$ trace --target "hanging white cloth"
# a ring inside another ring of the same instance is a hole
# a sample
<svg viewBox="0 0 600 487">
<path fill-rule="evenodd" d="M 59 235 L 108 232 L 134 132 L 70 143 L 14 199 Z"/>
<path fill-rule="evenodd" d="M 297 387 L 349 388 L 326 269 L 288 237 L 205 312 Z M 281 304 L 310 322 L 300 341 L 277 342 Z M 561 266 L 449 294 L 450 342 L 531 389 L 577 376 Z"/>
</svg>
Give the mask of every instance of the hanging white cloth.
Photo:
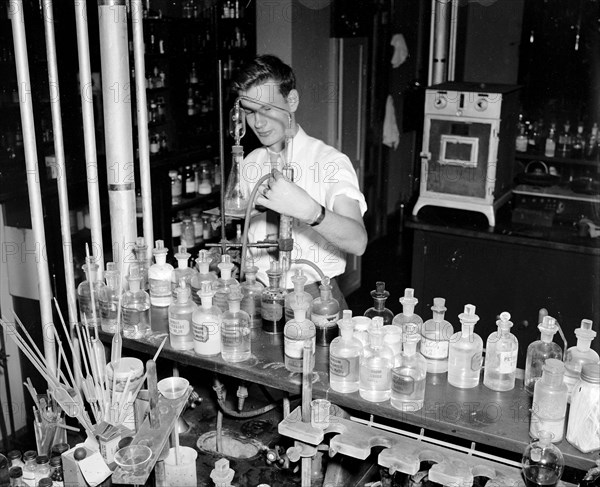
<svg viewBox="0 0 600 487">
<path fill-rule="evenodd" d="M 408 48 L 403 34 L 395 34 L 392 39 L 390 44 L 394 47 L 394 52 L 392 56 L 391 62 L 393 69 L 398 67 L 405 62 L 409 55 Z"/>
<path fill-rule="evenodd" d="M 400 136 L 397 124 L 393 99 L 392 95 L 388 95 L 386 105 L 383 128 L 383 144 L 394 149 L 395 149 L 399 146 Z"/>
</svg>

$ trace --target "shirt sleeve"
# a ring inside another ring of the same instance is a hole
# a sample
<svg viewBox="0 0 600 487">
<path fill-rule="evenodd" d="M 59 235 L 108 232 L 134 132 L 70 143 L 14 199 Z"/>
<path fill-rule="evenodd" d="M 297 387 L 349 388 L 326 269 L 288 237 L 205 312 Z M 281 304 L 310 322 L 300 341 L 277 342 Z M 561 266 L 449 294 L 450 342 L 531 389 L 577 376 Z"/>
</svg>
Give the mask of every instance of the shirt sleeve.
<svg viewBox="0 0 600 487">
<path fill-rule="evenodd" d="M 333 211 L 335 199 L 338 195 L 343 195 L 357 201 L 362 215 L 367 211 L 367 206 L 365 198 L 359 187 L 358 179 L 355 170 L 347 156 L 343 154 L 338 153 L 334 160 L 323 165 L 321 176 L 326 185 L 326 192 L 325 205 L 328 210 Z"/>
</svg>

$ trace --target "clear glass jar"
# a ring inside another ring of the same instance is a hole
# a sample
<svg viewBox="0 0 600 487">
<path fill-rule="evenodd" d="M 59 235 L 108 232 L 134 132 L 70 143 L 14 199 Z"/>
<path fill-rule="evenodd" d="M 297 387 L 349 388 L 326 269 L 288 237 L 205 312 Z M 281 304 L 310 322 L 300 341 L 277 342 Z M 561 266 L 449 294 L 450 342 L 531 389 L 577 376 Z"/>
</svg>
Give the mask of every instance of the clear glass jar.
<svg viewBox="0 0 600 487">
<path fill-rule="evenodd" d="M 281 285 L 282 272 L 278 262 L 273 261 L 267 273 L 269 281 L 269 286 L 263 290 L 261 298 L 261 307 L 262 327 L 263 331 L 267 333 L 278 334 L 282 333 L 285 326 L 285 316 L 284 311 L 285 303 L 285 299 L 287 292 Z"/>
<path fill-rule="evenodd" d="M 401 327 L 403 334 L 406 327 L 413 325 L 417 327 L 418 332 L 420 335 L 423 322 L 422 318 L 418 315 L 414 313 L 415 306 L 418 304 L 418 299 L 414 297 L 414 289 L 410 288 L 406 288 L 405 291 L 404 296 L 399 299 L 403 311 L 397 314 L 392 321 L 392 324 Z"/>
<path fill-rule="evenodd" d="M 36 485 L 42 479 L 49 477 L 50 473 L 50 463 L 49 459 L 47 455 L 39 455 L 36 459 L 36 470 L 35 475 Z"/>
<path fill-rule="evenodd" d="M 417 329 L 416 325 L 408 325 L 402 336 L 404 341 L 403 346 L 403 350 L 397 364 L 392 370 L 392 375 L 391 406 L 402 411 L 408 412 L 417 411 L 423 407 L 426 382 L 427 366 L 427 362 L 423 355 L 417 351 L 417 346 L 421 336 Z"/>
<path fill-rule="evenodd" d="M 24 462 L 22 460 L 22 455 L 20 450 L 12 450 L 7 453 L 7 458 L 9 462 L 9 467 L 22 467 L 24 466 Z"/>
<path fill-rule="evenodd" d="M 445 318 L 446 307 L 444 298 L 437 297 L 433 299 L 434 304 L 431 308 L 433 314 L 432 318 L 424 322 L 421 329 L 422 338 L 420 344 L 420 348 L 421 354 L 427 359 L 427 372 L 435 374 L 447 372 L 448 368 L 448 359 L 450 339 L 454 332 L 453 326 Z"/>
<path fill-rule="evenodd" d="M 294 290 L 287 295 L 285 299 L 285 313 L 286 321 L 293 319 L 294 315 L 292 307 L 292 300 L 298 303 L 305 302 L 309 303 L 309 309 L 313 301 L 313 297 L 308 292 L 304 291 L 304 287 L 307 281 L 307 279 L 301 268 L 296 268 L 295 273 L 291 278 L 294 288 Z"/>
<path fill-rule="evenodd" d="M 33 450 L 29 450 L 24 453 L 23 458 L 24 463 L 23 472 L 23 481 L 29 481 L 34 483 L 36 478 L 37 465 L 36 460 L 37 456 L 37 452 Z"/>
<path fill-rule="evenodd" d="M 522 459 L 522 469 L 526 487 L 556 487 L 564 471 L 564 459 L 562 453 L 556 446 L 552 444 L 552 433 L 541 429 L 538 434 L 538 439 L 529 444 L 525 450 Z"/>
<path fill-rule="evenodd" d="M 239 285 L 233 285 L 228 297 L 229 309 L 223 313 L 222 319 L 221 336 L 221 355 L 224 361 L 229 362 L 240 362 L 249 359 L 251 355 L 250 317 L 246 312 L 240 309 L 242 298 L 241 290 Z"/>
<path fill-rule="evenodd" d="M 104 282 L 97 280 L 99 265 L 93 262 L 93 257 L 89 259 L 86 258 L 87 263 L 82 266 L 86 279 L 80 283 L 77 289 L 77 296 L 79 305 L 80 313 L 87 326 L 92 328 L 101 326 L 101 316 L 99 302 L 99 295 L 105 286 Z M 93 297 L 92 295 L 93 288 Z"/>
<path fill-rule="evenodd" d="M 359 393 L 362 398 L 371 402 L 380 402 L 388 400 L 391 395 L 391 371 L 394 365 L 394 355 L 392 350 L 384 343 L 383 324 L 383 317 L 374 317 L 369 332 L 369 345 L 364 348 L 360 361 L 359 382 Z"/>
<path fill-rule="evenodd" d="M 250 325 L 252 329 L 260 328 L 262 323 L 261 308 L 261 299 L 264 286 L 256 280 L 256 275 L 258 271 L 258 267 L 251 265 L 245 268 L 245 281 L 241 283 L 241 289 L 243 297 L 241 303 L 241 309 L 250 315 Z"/>
<path fill-rule="evenodd" d="M 509 313 L 503 312 L 497 322 L 498 330 L 490 334 L 487 340 L 483 383 L 488 388 L 495 391 L 508 391 L 514 389 L 515 381 L 518 351 L 518 340 L 510 331 L 512 324 Z"/>
<path fill-rule="evenodd" d="M 194 340 L 194 352 L 203 356 L 212 356 L 220 354 L 221 350 L 221 336 L 222 314 L 218 307 L 213 306 L 213 300 L 214 292 L 209 281 L 205 281 L 201 283 L 201 289 L 199 293 L 201 300 L 201 305 L 194 312 L 192 316 Z"/>
<path fill-rule="evenodd" d="M 210 258 L 207 250 L 204 249 L 199 251 L 198 257 L 196 260 L 196 264 L 198 272 L 191 278 L 192 299 L 196 305 L 200 305 L 201 301 L 198 293 L 201 289 L 202 282 L 209 281 L 213 286 L 218 279 L 215 273 L 210 271 Z"/>
<path fill-rule="evenodd" d="M 215 292 L 213 304 L 223 313 L 229 309 L 228 299 L 231 288 L 234 285 L 238 285 L 239 283 L 232 275 L 234 265 L 231 261 L 231 257 L 227 254 L 222 254 L 221 261 L 218 265 L 220 272 L 220 278 L 212 285 Z"/>
<path fill-rule="evenodd" d="M 310 340 L 312 352 L 310 369 L 314 369 L 316 331 L 315 324 L 306 318 L 307 308 L 306 302 L 298 305 L 294 304 L 294 318 L 286 323 L 283 331 L 284 337 L 284 363 L 287 370 L 293 373 L 302 373 L 304 365 L 304 343 Z"/>
<path fill-rule="evenodd" d="M 140 338 L 146 335 L 151 329 L 151 314 L 150 310 L 151 304 L 151 299 L 147 292 L 140 290 L 141 278 L 138 267 L 132 265 L 130 268 L 130 274 L 128 278 L 129 286 L 129 290 L 123 293 L 121 305 L 122 311 L 122 332 L 124 337 L 129 338 Z"/>
<path fill-rule="evenodd" d="M 448 383 L 459 388 L 474 388 L 479 384 L 482 362 L 483 342 L 480 336 L 474 332 L 474 327 L 480 318 L 475 313 L 476 307 L 469 304 L 464 306 L 464 312 L 459 315 L 459 319 L 461 323 L 461 331 L 454 334 L 450 339 L 448 363 Z"/>
<path fill-rule="evenodd" d="M 546 315 L 538 326 L 541 335 L 539 340 L 533 342 L 527 347 L 525 374 L 524 383 L 526 392 L 533 395 L 535 383 L 541 378 L 544 363 L 547 359 L 552 358 L 562 360 L 562 350 L 560 346 L 552 341 L 555 334 L 559 329 L 554 318 Z"/>
<path fill-rule="evenodd" d="M 360 360 L 363 350 L 363 346 L 360 340 L 354 337 L 354 324 L 352 320 L 352 310 L 343 310 L 342 314 L 343 316 L 338 325 L 340 332 L 340 336 L 334 339 L 330 344 L 329 365 L 330 387 L 335 391 L 343 393 L 348 393 L 358 391 L 359 387 L 359 378 Z"/>
<path fill-rule="evenodd" d="M 531 412 L 530 427 L 529 435 L 533 438 L 539 438 L 539 431 L 547 431 L 553 435 L 552 442 L 559 442 L 563 439 L 567 405 L 567 388 L 563 380 L 565 369 L 563 362 L 557 359 L 547 359 L 544 364 L 543 369 L 542 378 L 535 383 Z"/>
<path fill-rule="evenodd" d="M 573 387 L 569 415 L 566 440 L 579 450 L 584 453 L 588 453 L 600 449 L 600 364 L 588 364 L 583 364 L 580 381 Z"/>
<path fill-rule="evenodd" d="M 315 324 L 317 331 L 316 343 L 320 346 L 329 346 L 331 342 L 338 334 L 338 328 L 337 323 L 340 317 L 340 308 L 339 303 L 332 295 L 332 288 L 329 277 L 324 277 L 322 283 L 319 287 L 320 292 L 320 296 L 312 301 L 310 316 L 311 321 Z"/>
<path fill-rule="evenodd" d="M 192 350 L 194 346 L 192 320 L 192 316 L 197 307 L 190 298 L 191 290 L 183 281 L 184 286 L 177 287 L 175 292 L 176 296 L 176 300 L 170 305 L 168 311 L 169 333 L 171 347 L 175 350 Z"/>
</svg>

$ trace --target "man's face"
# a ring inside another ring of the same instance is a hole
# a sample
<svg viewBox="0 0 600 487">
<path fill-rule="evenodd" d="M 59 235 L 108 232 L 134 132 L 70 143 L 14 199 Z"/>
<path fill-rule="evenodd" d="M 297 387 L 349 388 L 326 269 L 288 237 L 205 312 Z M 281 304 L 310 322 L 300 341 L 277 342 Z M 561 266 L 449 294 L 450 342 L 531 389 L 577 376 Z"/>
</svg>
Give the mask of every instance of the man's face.
<svg viewBox="0 0 600 487">
<path fill-rule="evenodd" d="M 241 100 L 241 105 L 245 111 L 247 123 L 252 129 L 258 138 L 261 144 L 278 152 L 282 150 L 285 137 L 285 131 L 289 123 L 289 118 L 287 113 L 263 104 L 267 103 L 291 112 L 291 109 L 287 99 L 283 97 L 278 84 L 274 82 L 269 81 L 262 84 L 256 85 L 245 91 L 241 91 L 237 94 L 249 98 Z"/>
</svg>

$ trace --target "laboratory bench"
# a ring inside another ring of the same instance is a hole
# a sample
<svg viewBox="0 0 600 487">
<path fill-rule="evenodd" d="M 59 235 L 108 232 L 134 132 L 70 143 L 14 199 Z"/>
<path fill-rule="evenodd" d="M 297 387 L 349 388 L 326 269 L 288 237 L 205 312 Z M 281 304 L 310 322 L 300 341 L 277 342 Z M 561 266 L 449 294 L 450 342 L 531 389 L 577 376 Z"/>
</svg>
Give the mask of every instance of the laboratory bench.
<svg viewBox="0 0 600 487">
<path fill-rule="evenodd" d="M 400 428 L 424 429 L 423 434 L 434 437 L 440 435 L 457 439 L 481 451 L 488 449 L 506 452 L 507 457 L 520 461 L 520 456 L 531 440 L 528 435 L 530 415 L 531 398 L 522 388 L 522 381 L 518 380 L 514 390 L 500 393 L 489 390 L 481 384 L 476 388 L 465 390 L 457 389 L 447 383 L 445 374 L 428 375 L 424 406 L 420 411 L 402 412 L 392 407 L 389 402 L 377 403 L 369 402 L 361 398 L 358 392 L 346 394 L 335 392 L 329 387 L 328 370 L 329 361 L 328 348 L 318 346 L 315 355 L 315 367 L 313 375 L 312 394 L 314 398 L 326 398 L 332 403 L 368 419 L 372 414 L 375 422 L 388 423 Z M 210 357 L 197 355 L 194 351 L 178 351 L 173 349 L 167 340 L 160 354 L 160 359 L 172 361 L 176 365 L 190 366 L 205 371 L 269 387 L 296 396 L 302 392 L 302 374 L 291 373 L 284 367 L 283 336 L 264 333 L 261 329 L 255 329 L 252 336 L 252 357 L 247 361 L 236 363 L 225 362 L 220 355 Z M 166 310 L 152 307 L 153 332 L 140 339 L 123 338 L 123 356 L 128 350 L 153 356 L 168 332 L 161 328 Z M 586 470 L 592 467 L 599 452 L 585 454 L 580 452 L 564 440 L 557 445 L 564 455 L 566 465 L 575 469 Z M 112 334 L 101 332 L 100 337 L 108 346 L 112 340 Z"/>
</svg>

